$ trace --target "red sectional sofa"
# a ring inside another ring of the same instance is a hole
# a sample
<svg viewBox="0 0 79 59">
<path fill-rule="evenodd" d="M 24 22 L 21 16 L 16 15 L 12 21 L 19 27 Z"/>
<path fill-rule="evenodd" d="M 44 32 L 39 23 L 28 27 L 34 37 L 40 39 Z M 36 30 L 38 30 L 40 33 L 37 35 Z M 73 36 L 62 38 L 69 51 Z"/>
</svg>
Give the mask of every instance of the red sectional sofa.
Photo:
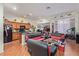
<svg viewBox="0 0 79 59">
<path fill-rule="evenodd" d="M 59 36 L 53 34 L 52 33 L 51 38 L 55 40 L 60 40 L 65 38 L 65 35 L 64 34 L 60 34 Z"/>
<path fill-rule="evenodd" d="M 37 36 L 39 37 L 35 37 L 31 39 L 38 40 L 43 40 L 45 39 L 40 36 Z"/>
<path fill-rule="evenodd" d="M 51 33 L 51 38 L 55 40 L 64 42 L 65 40 L 65 35 L 63 34 L 58 35 L 52 34 Z M 60 55 L 64 55 L 65 45 L 64 43 L 63 45 L 59 45 L 58 47 L 59 53 Z"/>
<path fill-rule="evenodd" d="M 54 45 L 49 47 L 48 44 L 43 43 L 42 41 L 34 40 L 31 39 L 27 41 L 28 47 L 28 53 L 29 51 L 30 55 L 35 56 L 55 56 L 57 51 L 57 46 Z"/>
<path fill-rule="evenodd" d="M 41 32 L 40 34 L 38 33 L 29 33 L 31 34 L 26 34 L 26 39 L 28 42 L 28 39 L 37 40 L 41 41 L 45 39 L 46 38 L 42 37 Z M 55 40 L 60 41 L 65 39 L 65 35 L 63 34 L 58 35 L 52 34 L 51 33 L 51 38 Z M 58 49 L 60 52 L 58 53 L 61 53 L 59 54 L 64 53 L 65 45 L 63 44 L 64 45 L 60 45 L 59 44 Z M 50 52 L 50 49 L 49 50 Z"/>
<path fill-rule="evenodd" d="M 26 34 L 26 40 L 30 39 L 37 40 L 44 40 L 44 39 L 41 34 L 42 33 L 29 33 L 31 34 Z"/>
</svg>

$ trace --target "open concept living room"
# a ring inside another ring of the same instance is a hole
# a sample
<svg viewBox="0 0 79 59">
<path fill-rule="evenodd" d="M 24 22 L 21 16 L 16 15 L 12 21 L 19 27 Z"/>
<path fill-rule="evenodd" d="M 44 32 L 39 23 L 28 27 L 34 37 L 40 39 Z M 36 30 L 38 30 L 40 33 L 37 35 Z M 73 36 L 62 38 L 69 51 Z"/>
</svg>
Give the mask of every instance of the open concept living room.
<svg viewBox="0 0 79 59">
<path fill-rule="evenodd" d="M 3 3 L 1 4 L 0 2 L 0 56 L 79 56 L 79 3 Z"/>
</svg>

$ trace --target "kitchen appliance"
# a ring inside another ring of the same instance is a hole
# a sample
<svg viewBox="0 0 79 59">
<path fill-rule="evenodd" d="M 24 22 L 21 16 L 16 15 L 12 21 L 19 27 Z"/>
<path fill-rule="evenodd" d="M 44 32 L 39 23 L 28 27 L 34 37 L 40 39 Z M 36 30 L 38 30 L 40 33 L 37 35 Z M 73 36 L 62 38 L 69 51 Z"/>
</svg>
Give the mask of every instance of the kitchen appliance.
<svg viewBox="0 0 79 59">
<path fill-rule="evenodd" d="M 4 43 L 7 43 L 12 41 L 12 25 L 6 24 L 4 24 Z"/>
</svg>

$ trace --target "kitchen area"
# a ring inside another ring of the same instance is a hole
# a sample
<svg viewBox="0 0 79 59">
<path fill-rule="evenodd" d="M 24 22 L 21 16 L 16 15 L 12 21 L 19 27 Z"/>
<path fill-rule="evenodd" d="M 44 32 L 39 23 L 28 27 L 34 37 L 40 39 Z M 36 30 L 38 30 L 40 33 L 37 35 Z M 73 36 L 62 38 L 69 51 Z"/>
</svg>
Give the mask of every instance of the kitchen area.
<svg viewBox="0 0 79 59">
<path fill-rule="evenodd" d="M 22 39 L 24 39 L 22 33 L 23 35 L 23 28 L 25 30 L 24 34 L 24 36 L 27 30 L 28 32 L 31 27 L 31 24 L 29 23 L 24 23 L 16 22 L 16 18 L 15 21 L 9 21 L 8 19 L 4 19 L 4 43 L 13 42 L 11 41 L 19 40 L 20 43 L 22 43 Z"/>
</svg>

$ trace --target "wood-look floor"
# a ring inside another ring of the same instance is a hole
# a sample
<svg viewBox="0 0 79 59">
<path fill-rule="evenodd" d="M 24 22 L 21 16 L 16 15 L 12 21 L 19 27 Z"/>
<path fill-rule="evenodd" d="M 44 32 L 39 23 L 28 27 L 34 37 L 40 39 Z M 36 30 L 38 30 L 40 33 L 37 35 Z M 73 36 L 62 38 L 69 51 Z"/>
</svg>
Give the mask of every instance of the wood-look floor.
<svg viewBox="0 0 79 59">
<path fill-rule="evenodd" d="M 79 56 L 79 44 L 76 44 L 76 42 L 77 41 L 68 39 L 67 38 L 65 47 L 65 51 L 64 55 L 67 56 Z"/>
<path fill-rule="evenodd" d="M 4 45 L 5 49 L 4 47 L 4 52 L 0 54 L 0 56 L 30 56 L 30 55 L 27 50 L 27 47 L 23 46 L 22 47 L 18 40 L 14 41 L 13 41 L 9 43 L 7 43 Z M 71 40 L 67 39 L 66 42 L 65 48 L 65 52 L 64 55 L 67 56 L 79 56 L 79 44 L 75 44 L 77 43 L 73 40 Z"/>
<path fill-rule="evenodd" d="M 27 56 L 31 55 L 27 52 L 27 48 L 26 47 L 21 45 L 19 42 L 19 40 L 15 40 L 17 41 L 13 41 L 9 43 L 6 43 L 4 46 L 4 52 L 0 54 L 2 56 Z"/>
</svg>

